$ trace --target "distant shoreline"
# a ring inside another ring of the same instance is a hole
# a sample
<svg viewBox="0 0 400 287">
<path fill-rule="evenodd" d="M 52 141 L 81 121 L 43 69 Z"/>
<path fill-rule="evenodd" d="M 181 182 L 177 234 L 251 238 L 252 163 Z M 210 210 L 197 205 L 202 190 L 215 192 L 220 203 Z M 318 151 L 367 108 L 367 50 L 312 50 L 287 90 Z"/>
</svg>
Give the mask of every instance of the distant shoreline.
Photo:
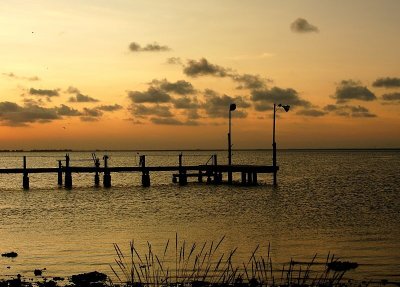
<svg viewBox="0 0 400 287">
<path fill-rule="evenodd" d="M 15 149 L 4 149 L 0 151 L 1 152 L 27 152 L 31 153 L 42 152 L 181 152 L 186 151 L 186 152 L 209 151 L 226 151 L 226 149 L 128 149 L 130 150 L 122 149 L 81 149 L 83 150 L 77 149 L 35 149 L 31 150 Z M 400 151 L 400 147 L 396 148 L 282 148 L 277 150 L 286 151 Z M 248 148 L 241 149 L 234 149 L 237 151 L 272 151 L 272 149 Z"/>
</svg>

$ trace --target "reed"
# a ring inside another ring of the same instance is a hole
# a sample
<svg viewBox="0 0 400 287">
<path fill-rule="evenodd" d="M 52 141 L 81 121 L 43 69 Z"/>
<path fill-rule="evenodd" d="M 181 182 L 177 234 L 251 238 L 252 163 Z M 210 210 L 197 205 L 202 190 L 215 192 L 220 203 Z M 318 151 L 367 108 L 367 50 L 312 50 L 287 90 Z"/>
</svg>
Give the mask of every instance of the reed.
<svg viewBox="0 0 400 287">
<path fill-rule="evenodd" d="M 277 286 L 345 286 L 344 277 L 346 272 L 357 267 L 358 263 L 343 262 L 329 253 L 324 263 L 316 263 L 317 255 L 316 253 L 310 262 L 296 262 L 292 258 L 288 264 L 283 264 L 281 268 L 273 266 L 270 243 L 268 246 L 268 251 L 266 255 L 259 255 L 259 244 L 253 251 L 248 260 L 239 265 L 234 264 L 233 258 L 238 248 L 237 247 L 228 252 L 220 252 L 225 236 L 216 243 L 206 241 L 199 245 L 195 243 L 189 244 L 184 240 L 180 241 L 176 233 L 175 240 L 175 250 L 170 250 L 170 241 L 168 240 L 164 246 L 161 258 L 154 252 L 151 244 L 147 242 L 146 251 L 141 253 L 132 239 L 130 243 L 129 255 L 125 255 L 117 244 L 113 244 L 116 254 L 115 263 L 109 266 L 115 276 L 116 282 L 122 286 L 148 287 L 152 286 L 159 287 L 176 287 L 180 286 L 203 287 L 223 287 L 232 286 L 236 287 Z M 313 269 L 314 265 L 319 267 Z"/>
</svg>

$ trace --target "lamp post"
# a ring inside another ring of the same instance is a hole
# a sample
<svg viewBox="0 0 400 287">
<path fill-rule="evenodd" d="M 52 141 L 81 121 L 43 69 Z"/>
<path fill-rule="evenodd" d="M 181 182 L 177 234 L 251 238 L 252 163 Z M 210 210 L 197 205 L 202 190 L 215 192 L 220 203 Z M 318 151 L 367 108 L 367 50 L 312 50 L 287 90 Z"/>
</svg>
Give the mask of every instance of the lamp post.
<svg viewBox="0 0 400 287">
<path fill-rule="evenodd" d="M 289 105 L 284 105 L 280 104 L 276 105 L 274 102 L 273 117 L 273 141 L 272 145 L 273 147 L 273 166 L 274 170 L 273 185 L 276 186 L 277 184 L 277 171 L 276 166 L 277 168 L 276 150 L 275 131 L 276 113 L 277 106 L 278 107 L 282 107 L 287 113 L 289 111 L 290 107 Z"/>
<path fill-rule="evenodd" d="M 228 183 L 231 184 L 232 182 L 232 172 L 230 169 L 230 168 L 232 164 L 232 153 L 231 134 L 231 112 L 235 110 L 236 108 L 236 104 L 232 103 L 229 107 L 229 122 L 228 141 L 228 167 L 229 165 L 228 174 Z"/>
</svg>

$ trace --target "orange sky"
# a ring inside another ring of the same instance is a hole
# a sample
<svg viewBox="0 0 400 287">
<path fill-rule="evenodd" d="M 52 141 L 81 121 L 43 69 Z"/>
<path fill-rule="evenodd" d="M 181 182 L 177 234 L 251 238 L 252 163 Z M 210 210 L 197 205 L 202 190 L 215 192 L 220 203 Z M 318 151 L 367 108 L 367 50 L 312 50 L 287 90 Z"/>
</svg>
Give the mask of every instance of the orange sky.
<svg viewBox="0 0 400 287">
<path fill-rule="evenodd" d="M 46 0 L 32 1 L 5 0 L 0 3 L 0 54 L 0 149 L 201 149 L 226 148 L 228 104 L 235 102 L 238 108 L 232 115 L 234 148 L 271 148 L 273 102 L 292 105 L 289 113 L 278 110 L 277 127 L 278 148 L 387 148 L 400 147 L 400 41 L 398 35 L 400 2 L 395 0 L 318 1 L 240 1 L 234 0 L 210 1 L 133 1 L 129 0 L 59 1 Z"/>
</svg>

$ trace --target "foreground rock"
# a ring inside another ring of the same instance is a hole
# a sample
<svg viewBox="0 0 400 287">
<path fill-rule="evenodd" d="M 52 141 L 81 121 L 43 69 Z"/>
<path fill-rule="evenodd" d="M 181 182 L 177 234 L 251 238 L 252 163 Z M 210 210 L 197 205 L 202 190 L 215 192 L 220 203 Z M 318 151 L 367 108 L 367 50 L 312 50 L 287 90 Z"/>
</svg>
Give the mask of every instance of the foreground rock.
<svg viewBox="0 0 400 287">
<path fill-rule="evenodd" d="M 72 276 L 71 280 L 75 285 L 80 287 L 95 286 L 106 286 L 104 282 L 108 279 L 106 274 L 95 271 L 94 272 L 84 273 Z"/>
</svg>

